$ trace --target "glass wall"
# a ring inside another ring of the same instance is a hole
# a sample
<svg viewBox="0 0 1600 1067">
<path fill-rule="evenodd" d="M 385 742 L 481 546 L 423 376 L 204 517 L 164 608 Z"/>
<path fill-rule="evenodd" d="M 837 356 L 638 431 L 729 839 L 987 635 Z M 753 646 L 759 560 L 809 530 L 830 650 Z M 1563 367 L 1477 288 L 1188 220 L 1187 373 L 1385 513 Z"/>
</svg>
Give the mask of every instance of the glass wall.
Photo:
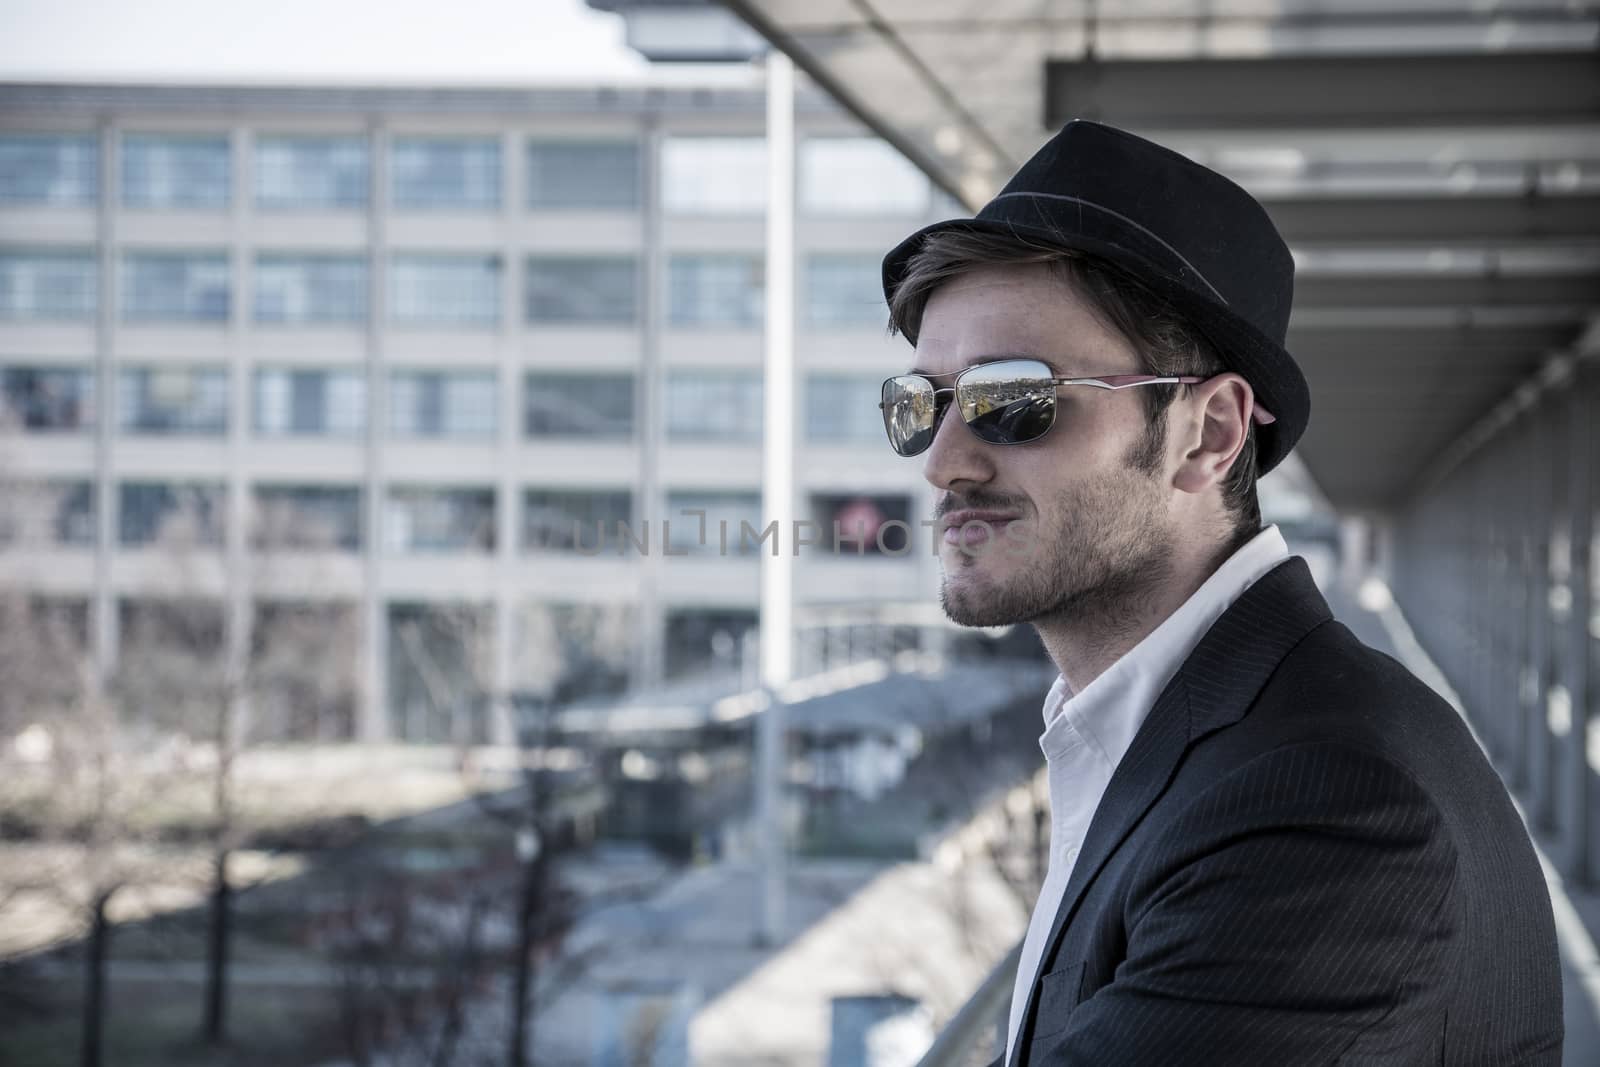
<svg viewBox="0 0 1600 1067">
<path fill-rule="evenodd" d="M 99 166 L 99 145 L 94 133 L 0 133 L 0 205 L 72 207 L 92 205 L 98 201 Z"/>
<path fill-rule="evenodd" d="M 534 256 L 525 261 L 525 312 L 528 323 L 536 324 L 633 326 L 638 319 L 638 261 L 632 256 L 599 257 L 589 256 Z"/>
<path fill-rule="evenodd" d="M 494 490 L 485 488 L 448 488 L 394 487 L 389 490 L 385 503 L 385 545 L 389 551 L 401 553 L 463 552 L 493 552 L 496 543 Z"/>
<path fill-rule="evenodd" d="M 98 305 L 98 263 L 92 251 L 75 249 L 13 249 L 0 250 L 0 319 L 58 321 L 86 321 L 94 318 Z"/>
<path fill-rule="evenodd" d="M 0 368 L 0 424 L 33 432 L 70 432 L 90 429 L 94 426 L 95 412 L 94 394 L 95 376 L 90 368 L 9 366 Z"/>
<path fill-rule="evenodd" d="M 230 279 L 227 253 L 169 252 L 131 252 L 124 255 L 122 275 L 122 315 L 125 322 L 158 321 L 208 323 L 226 323 L 230 312 Z"/>
<path fill-rule="evenodd" d="M 132 208 L 216 210 L 226 208 L 230 201 L 231 166 L 229 139 L 223 135 L 160 134 L 128 134 L 123 137 L 121 151 L 121 188 L 123 205 Z"/>
<path fill-rule="evenodd" d="M 390 271 L 390 318 L 396 325 L 449 327 L 453 326 L 482 327 L 497 325 L 500 315 L 500 259 L 494 256 L 452 255 L 396 255 L 392 261 Z"/>
<path fill-rule="evenodd" d="M 662 198 L 664 210 L 673 214 L 741 216 L 759 215 L 765 210 L 767 183 L 765 141 L 760 137 L 716 136 L 676 136 L 665 139 L 662 148 Z"/>
<path fill-rule="evenodd" d="M 756 328 L 762 324 L 764 311 L 764 261 L 758 256 L 728 253 L 710 254 L 675 254 L 668 258 L 668 321 L 672 326 L 693 327 Z"/>
<path fill-rule="evenodd" d="M 0 545 L 37 548 L 50 547 L 87 547 L 95 544 L 94 486 L 87 480 L 49 480 L 45 481 L 0 484 Z"/>
<path fill-rule="evenodd" d="M 761 492 L 745 490 L 682 490 L 668 493 L 666 519 L 669 523 L 669 542 L 674 552 L 716 555 L 755 555 L 759 549 L 758 540 L 765 524 L 761 520 Z M 753 531 L 748 537 L 740 538 L 745 524 Z M 705 517 L 685 512 L 703 512 Z"/>
<path fill-rule="evenodd" d="M 221 485 L 154 482 L 125 482 L 119 488 L 119 540 L 122 545 L 132 547 L 149 545 L 158 541 L 182 544 L 221 545 L 224 539 L 224 489 Z"/>
<path fill-rule="evenodd" d="M 619 524 L 632 524 L 632 492 L 628 489 L 529 489 L 524 492 L 522 522 L 522 549 L 528 552 L 573 552 L 580 548 L 586 553 L 617 552 L 619 544 Z"/>
<path fill-rule="evenodd" d="M 358 256 L 262 254 L 256 258 L 254 315 L 258 323 L 297 324 L 358 324 L 367 321 L 369 282 L 367 260 Z"/>
<path fill-rule="evenodd" d="M 760 371 L 724 369 L 688 370 L 669 370 L 666 381 L 666 429 L 669 440 L 684 441 L 759 443 L 762 435 L 762 382 Z"/>
<path fill-rule="evenodd" d="M 501 201 L 501 160 L 499 139 L 492 137 L 400 137 L 393 141 L 390 157 L 391 206 L 398 210 L 448 210 L 479 211 L 499 209 Z"/>
<path fill-rule="evenodd" d="M 881 257 L 873 255 L 835 254 L 810 254 L 805 259 L 805 296 L 804 321 L 809 326 L 818 328 L 853 327 L 886 327 L 889 311 L 882 295 Z"/>
<path fill-rule="evenodd" d="M 118 428 L 126 433 L 220 435 L 226 433 L 228 409 L 228 374 L 224 368 L 163 367 L 121 368 L 118 383 Z"/>
<path fill-rule="evenodd" d="M 398 437 L 490 438 L 496 433 L 496 375 L 493 371 L 470 372 L 404 371 L 392 371 L 389 409 L 391 434 Z"/>
<path fill-rule="evenodd" d="M 257 485 L 253 492 L 254 514 L 252 541 L 258 550 L 359 550 L 361 543 L 361 490 L 355 486 Z"/>
<path fill-rule="evenodd" d="M 639 146 L 629 142 L 534 141 L 529 144 L 527 155 L 528 207 L 539 210 L 636 210 L 640 202 L 641 172 Z"/>
<path fill-rule="evenodd" d="M 524 397 L 524 433 L 530 437 L 573 437 L 627 439 L 633 435 L 635 381 L 633 376 L 625 373 L 595 374 L 552 372 L 533 372 L 526 375 Z"/>
<path fill-rule="evenodd" d="M 261 209 L 290 211 L 345 210 L 365 207 L 369 201 L 370 159 L 368 144 L 364 138 L 352 136 L 296 135 L 263 135 L 256 140 L 254 152 L 256 205 Z"/>
<path fill-rule="evenodd" d="M 820 216 L 916 216 L 928 211 L 931 185 L 927 177 L 888 143 L 872 137 L 819 138 L 804 139 L 799 150 L 799 189 L 802 212 Z"/>
<path fill-rule="evenodd" d="M 366 419 L 366 378 L 363 370 L 300 369 L 261 369 L 256 372 L 254 403 L 256 432 L 264 435 L 357 436 L 364 432 Z"/>
<path fill-rule="evenodd" d="M 813 373 L 806 377 L 805 427 L 807 440 L 820 444 L 860 443 L 887 446 L 881 409 L 877 406 L 881 393 L 882 376 L 823 373 Z"/>
</svg>

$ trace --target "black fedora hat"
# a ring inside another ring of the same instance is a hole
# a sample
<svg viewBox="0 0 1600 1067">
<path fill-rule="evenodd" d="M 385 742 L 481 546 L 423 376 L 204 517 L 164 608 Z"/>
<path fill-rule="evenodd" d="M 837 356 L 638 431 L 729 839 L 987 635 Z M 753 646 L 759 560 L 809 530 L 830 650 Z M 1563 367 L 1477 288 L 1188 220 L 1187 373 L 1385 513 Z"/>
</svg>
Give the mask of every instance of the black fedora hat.
<svg viewBox="0 0 1600 1067">
<path fill-rule="evenodd" d="M 1257 470 L 1262 474 L 1279 464 L 1304 431 L 1310 414 L 1309 390 L 1301 371 L 1284 346 L 1293 292 L 1294 263 L 1287 247 L 1261 205 L 1234 182 L 1160 145 L 1104 124 L 1075 119 L 1045 144 L 974 218 L 948 220 L 925 227 L 896 246 L 883 260 L 883 292 L 891 302 L 910 261 L 931 234 L 961 230 L 1000 234 L 1093 254 L 1122 267 L 1171 303 L 1214 345 L 1225 364 L 1249 381 L 1259 405 L 1274 421 L 1257 426 Z"/>
</svg>

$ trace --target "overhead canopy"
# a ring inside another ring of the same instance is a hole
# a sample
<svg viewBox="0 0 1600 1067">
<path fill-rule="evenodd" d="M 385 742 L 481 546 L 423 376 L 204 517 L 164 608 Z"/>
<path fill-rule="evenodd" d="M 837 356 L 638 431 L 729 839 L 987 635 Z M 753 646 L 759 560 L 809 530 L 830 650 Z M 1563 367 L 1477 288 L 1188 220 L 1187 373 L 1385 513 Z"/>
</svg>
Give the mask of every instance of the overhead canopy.
<svg viewBox="0 0 1600 1067">
<path fill-rule="evenodd" d="M 725 5 L 790 57 L 819 85 L 975 211 L 1054 130 L 1072 117 L 1095 118 L 1138 132 L 1232 176 L 1264 202 L 1297 256 L 1296 301 L 1289 342 L 1312 387 L 1313 415 L 1298 452 L 1333 505 L 1349 509 L 1393 510 L 1421 485 L 1437 458 L 1505 395 L 1575 343 L 1600 312 L 1600 25 L 1592 6 L 1540 0 L 1117 0 L 724 0 Z"/>
</svg>

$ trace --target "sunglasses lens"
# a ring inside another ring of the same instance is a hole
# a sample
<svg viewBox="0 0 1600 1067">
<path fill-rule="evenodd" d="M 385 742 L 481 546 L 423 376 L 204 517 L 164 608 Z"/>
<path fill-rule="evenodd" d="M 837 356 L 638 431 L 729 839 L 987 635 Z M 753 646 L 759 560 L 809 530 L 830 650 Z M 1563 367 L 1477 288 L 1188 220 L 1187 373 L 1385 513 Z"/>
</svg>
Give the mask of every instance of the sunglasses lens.
<svg viewBox="0 0 1600 1067">
<path fill-rule="evenodd" d="M 963 419 L 980 439 L 994 444 L 1018 444 L 1038 439 L 1048 431 L 1055 419 L 1056 393 L 1049 367 L 1041 362 L 1016 360 L 977 365 L 965 372 L 956 385 L 956 400 Z"/>
<path fill-rule="evenodd" d="M 884 381 L 882 389 L 882 412 L 886 430 L 892 447 L 900 456 L 914 456 L 926 450 L 932 442 L 935 427 L 936 397 L 932 384 L 924 378 L 913 376 L 898 376 Z"/>
</svg>

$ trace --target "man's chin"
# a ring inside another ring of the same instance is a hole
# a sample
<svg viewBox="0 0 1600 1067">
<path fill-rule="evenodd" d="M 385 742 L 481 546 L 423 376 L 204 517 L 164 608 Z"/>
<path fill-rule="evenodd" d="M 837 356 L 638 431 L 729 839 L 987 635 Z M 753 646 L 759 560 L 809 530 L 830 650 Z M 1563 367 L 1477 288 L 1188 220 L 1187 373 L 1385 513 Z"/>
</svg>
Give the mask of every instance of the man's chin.
<svg viewBox="0 0 1600 1067">
<path fill-rule="evenodd" d="M 954 579 L 947 576 L 941 586 L 940 595 L 941 606 L 948 619 L 958 625 L 973 627 L 995 627 L 1027 622 L 1038 613 L 1030 611 L 1004 584 L 981 579 L 969 572 Z"/>
</svg>

